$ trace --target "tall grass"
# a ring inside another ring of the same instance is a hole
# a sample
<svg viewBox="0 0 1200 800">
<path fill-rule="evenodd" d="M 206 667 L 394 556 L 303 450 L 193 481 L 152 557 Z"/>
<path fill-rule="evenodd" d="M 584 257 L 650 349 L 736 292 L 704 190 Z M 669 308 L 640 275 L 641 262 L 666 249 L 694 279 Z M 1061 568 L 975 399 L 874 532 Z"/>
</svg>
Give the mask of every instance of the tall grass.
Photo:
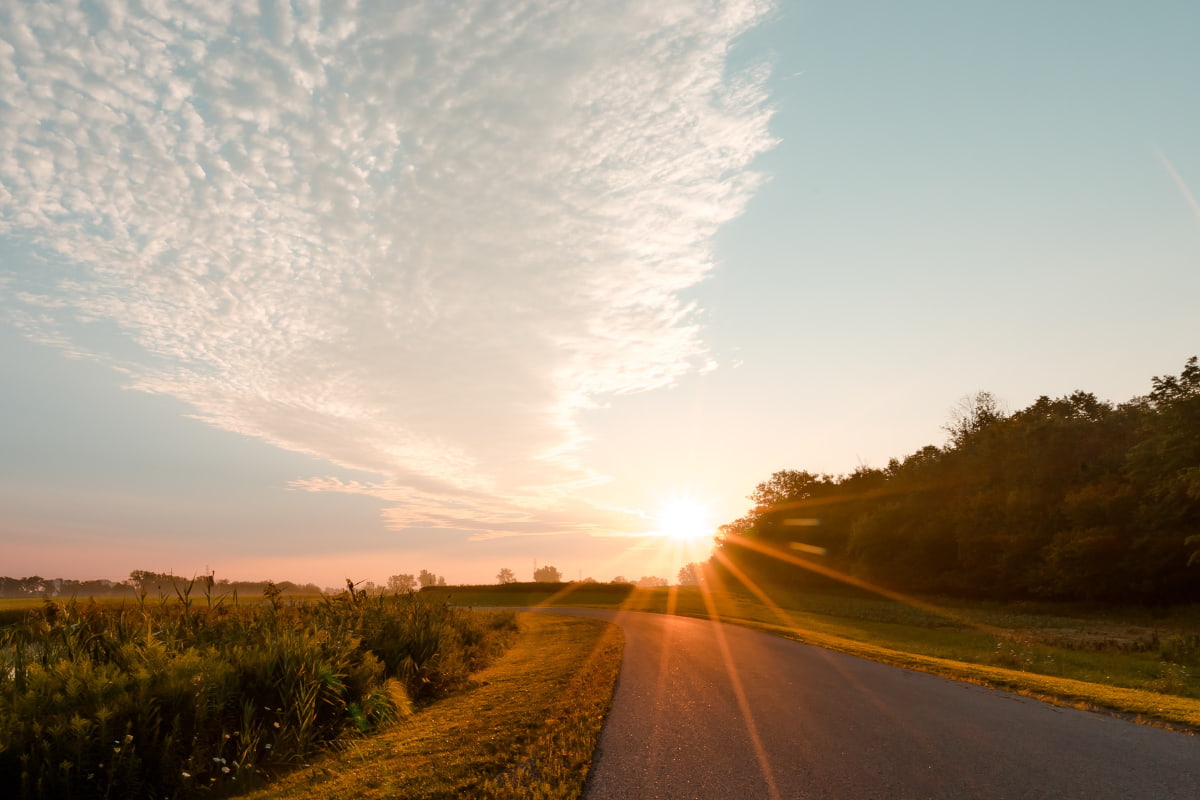
<svg viewBox="0 0 1200 800">
<path fill-rule="evenodd" d="M 20 798 L 179 798 L 229 795 L 303 763 L 341 737 L 371 730 L 408 711 L 410 704 L 441 696 L 461 686 L 505 646 L 517 628 L 512 613 L 475 614 L 411 594 L 368 598 L 355 590 L 314 603 L 290 605 L 268 591 L 268 603 L 245 605 L 206 595 L 196 603 L 189 586 L 172 602 L 139 600 L 120 607 L 48 601 L 17 624 L 0 629 L 0 784 Z"/>
</svg>

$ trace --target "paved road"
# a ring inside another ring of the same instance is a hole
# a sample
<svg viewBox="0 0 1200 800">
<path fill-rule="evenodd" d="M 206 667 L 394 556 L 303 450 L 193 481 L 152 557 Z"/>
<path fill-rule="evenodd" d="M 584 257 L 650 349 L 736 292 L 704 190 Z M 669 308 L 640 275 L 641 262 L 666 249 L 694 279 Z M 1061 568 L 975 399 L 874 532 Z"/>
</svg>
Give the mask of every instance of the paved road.
<svg viewBox="0 0 1200 800">
<path fill-rule="evenodd" d="M 1196 800 L 1200 797 L 1200 737 L 1138 725 L 1107 716 L 1053 706 L 1013 695 L 884 665 L 736 627 L 661 615 L 579 609 L 564 612 L 616 620 L 625 630 L 626 650 L 613 707 L 603 731 L 585 796 L 586 800 L 652 800 L 848 798 L 948 799 L 1037 798 Z"/>
</svg>

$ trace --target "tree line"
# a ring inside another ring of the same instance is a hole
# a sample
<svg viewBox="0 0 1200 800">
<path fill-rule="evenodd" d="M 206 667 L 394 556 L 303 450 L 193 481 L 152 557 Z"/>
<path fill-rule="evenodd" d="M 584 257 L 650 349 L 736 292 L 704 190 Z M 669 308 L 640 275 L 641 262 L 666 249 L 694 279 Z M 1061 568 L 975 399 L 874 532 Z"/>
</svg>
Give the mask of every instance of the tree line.
<svg viewBox="0 0 1200 800">
<path fill-rule="evenodd" d="M 805 563 L 899 590 L 1006 599 L 1041 599 L 1154 603 L 1200 601 L 1200 366 L 1192 356 L 1179 376 L 1154 377 L 1150 394 L 1114 405 L 1083 391 L 1055 399 L 1043 396 L 1026 408 L 1008 414 L 988 392 L 964 401 L 947 426 L 949 440 L 941 447 L 929 445 L 880 469 L 863 466 L 848 475 L 835 476 L 792 470 L 779 471 L 755 489 L 749 514 L 721 528 L 715 563 L 731 561 L 764 576 L 792 581 L 807 573 Z"/>
<path fill-rule="evenodd" d="M 45 578 L 36 575 L 19 578 L 0 576 L 0 597 L 7 598 L 31 597 L 135 597 L 143 593 L 154 598 L 160 595 L 175 596 L 177 588 L 181 591 L 191 586 L 199 592 L 206 588 L 217 594 L 237 593 L 244 596 L 261 596 L 269 585 L 277 593 L 314 595 L 323 592 L 316 584 L 298 584 L 288 581 L 237 581 L 205 575 L 192 578 L 146 570 L 133 570 L 128 578 L 118 581 L 104 579 L 90 580 L 78 580 L 62 578 Z"/>
</svg>

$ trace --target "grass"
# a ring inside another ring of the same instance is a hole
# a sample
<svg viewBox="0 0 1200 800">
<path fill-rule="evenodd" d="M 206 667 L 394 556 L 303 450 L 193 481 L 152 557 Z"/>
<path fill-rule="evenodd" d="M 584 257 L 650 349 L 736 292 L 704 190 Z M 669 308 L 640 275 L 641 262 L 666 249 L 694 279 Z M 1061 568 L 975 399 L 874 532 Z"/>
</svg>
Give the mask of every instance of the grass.
<svg viewBox="0 0 1200 800">
<path fill-rule="evenodd" d="M 420 591 L 421 596 L 434 598 L 460 606 L 475 607 L 590 607 L 611 608 L 623 604 L 635 589 L 628 584 L 574 583 L 547 583 L 524 582 L 498 585 L 472 585 L 441 587 L 428 587 Z"/>
<path fill-rule="evenodd" d="M 226 796 L 286 773 L 330 747 L 384 726 L 413 707 L 453 694 L 514 641 L 517 628 L 513 612 L 472 613 L 416 594 L 372 597 L 350 592 L 309 604 L 290 604 L 273 595 L 264 603 L 234 605 L 181 593 L 176 602 L 108 604 L 45 601 L 41 609 L 26 612 L 23 621 L 0 628 L 0 783 L 16 797 L 153 797 Z"/>
<path fill-rule="evenodd" d="M 854 588 L 825 585 L 821 589 L 769 586 L 758 596 L 745 589 L 710 584 L 708 602 L 698 588 L 631 589 L 589 584 L 559 586 L 527 584 L 520 587 L 452 587 L 437 590 L 441 598 L 466 605 L 592 606 L 709 618 L 709 601 L 721 619 L 792 639 L 891 664 L 1014 691 L 1051 702 L 1119 713 L 1145 723 L 1200 729 L 1200 608 L 1153 609 L 1133 608 L 1099 608 L 1061 604 L 1012 604 L 921 598 L 905 602 Z"/>
<path fill-rule="evenodd" d="M 1200 641 L 1197 609 L 1178 609 L 1170 613 L 1139 610 L 1092 610 L 1059 606 L 1028 608 L 996 604 L 917 600 L 910 604 L 857 591 L 809 591 L 772 587 L 761 598 L 717 588 L 708 597 L 721 619 L 799 641 L 887 663 L 1018 692 L 1052 702 L 1121 713 L 1143 722 L 1200 729 Z M 707 618 L 711 614 L 700 589 L 688 588 L 638 590 L 629 597 L 630 609 Z"/>
<path fill-rule="evenodd" d="M 623 644 L 618 627 L 603 622 L 555 615 L 520 614 L 521 637 L 502 659 L 476 676 L 473 688 L 423 709 L 376 736 L 356 741 L 342 751 L 249 796 L 253 800 L 289 800 L 316 797 L 338 800 L 404 797 L 423 800 L 458 798 L 556 800 L 580 796 L 619 671 Z"/>
</svg>

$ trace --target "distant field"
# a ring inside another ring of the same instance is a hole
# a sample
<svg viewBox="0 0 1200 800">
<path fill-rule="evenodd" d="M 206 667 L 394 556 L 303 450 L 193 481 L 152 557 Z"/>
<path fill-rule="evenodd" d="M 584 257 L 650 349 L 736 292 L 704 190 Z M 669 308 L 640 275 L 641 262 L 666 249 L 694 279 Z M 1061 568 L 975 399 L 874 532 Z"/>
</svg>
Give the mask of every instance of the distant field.
<svg viewBox="0 0 1200 800">
<path fill-rule="evenodd" d="M 1026 605 L 919 599 L 906 603 L 854 589 L 813 591 L 768 586 L 759 598 L 746 591 L 715 589 L 705 594 L 695 587 L 648 589 L 585 584 L 560 586 L 523 585 L 521 589 L 497 586 L 453 587 L 435 590 L 452 603 L 471 606 L 593 606 L 707 617 L 715 613 L 721 619 L 871 659 L 1009 689 L 1065 703 L 1110 709 L 1153 720 L 1200 727 L 1200 607 L 1169 609 L 1092 609 L 1054 604 Z"/>
<path fill-rule="evenodd" d="M 456 605 L 473 607 L 492 606 L 522 607 L 551 605 L 560 606 L 613 608 L 622 605 L 636 589 L 628 584 L 572 583 L 514 583 L 498 585 L 475 585 L 440 587 L 429 587 L 421 590 L 421 595 L 443 599 Z"/>
</svg>

